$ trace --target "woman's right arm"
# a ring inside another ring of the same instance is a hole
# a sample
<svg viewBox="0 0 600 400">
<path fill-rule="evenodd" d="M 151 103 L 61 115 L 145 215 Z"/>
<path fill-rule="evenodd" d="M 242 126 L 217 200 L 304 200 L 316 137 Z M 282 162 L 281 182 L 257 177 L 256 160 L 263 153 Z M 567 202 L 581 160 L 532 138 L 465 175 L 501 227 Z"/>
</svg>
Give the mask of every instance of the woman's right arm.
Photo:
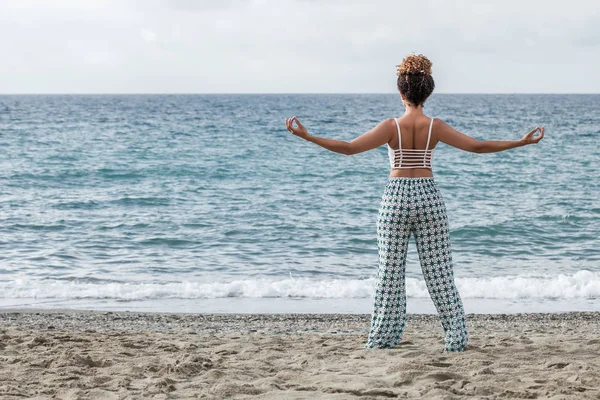
<svg viewBox="0 0 600 400">
<path fill-rule="evenodd" d="M 544 127 L 536 127 L 525 135 L 522 139 L 506 141 L 491 140 L 481 141 L 461 133 L 450 126 L 441 120 L 437 120 L 436 129 L 436 135 L 438 140 L 449 145 L 460 149 L 466 151 L 477 153 L 487 153 L 498 152 L 530 144 L 536 144 L 544 137 Z M 533 136 L 538 130 L 540 133 L 537 137 Z"/>
</svg>

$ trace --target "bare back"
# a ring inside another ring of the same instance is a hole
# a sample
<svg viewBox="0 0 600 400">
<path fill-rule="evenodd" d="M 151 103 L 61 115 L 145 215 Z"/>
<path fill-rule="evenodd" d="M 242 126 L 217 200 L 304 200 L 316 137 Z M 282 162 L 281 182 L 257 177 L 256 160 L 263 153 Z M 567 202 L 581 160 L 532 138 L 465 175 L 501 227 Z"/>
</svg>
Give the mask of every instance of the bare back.
<svg viewBox="0 0 600 400">
<path fill-rule="evenodd" d="M 404 150 L 416 149 L 421 150 L 429 149 L 430 150 L 434 149 L 438 142 L 433 132 L 435 129 L 435 122 L 433 123 L 431 136 L 429 139 L 429 144 L 427 144 L 431 120 L 432 119 L 422 114 L 418 115 L 406 116 L 397 119 L 400 127 L 401 147 Z M 392 169 L 390 173 L 390 177 L 433 177 L 431 168 L 411 168 L 409 169 Z M 388 143 L 388 146 L 393 150 L 399 149 L 400 144 L 396 133 Z"/>
</svg>

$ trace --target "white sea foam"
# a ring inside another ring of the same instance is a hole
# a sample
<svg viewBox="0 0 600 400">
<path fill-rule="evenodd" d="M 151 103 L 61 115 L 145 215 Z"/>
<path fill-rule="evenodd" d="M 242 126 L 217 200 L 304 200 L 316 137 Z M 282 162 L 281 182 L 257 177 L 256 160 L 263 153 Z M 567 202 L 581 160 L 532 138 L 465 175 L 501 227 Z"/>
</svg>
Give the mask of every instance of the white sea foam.
<svg viewBox="0 0 600 400">
<path fill-rule="evenodd" d="M 244 279 L 218 283 L 194 282 L 145 283 L 135 282 L 92 282 L 80 280 L 22 280 L 0 281 L 0 299 L 102 299 L 125 300 L 179 299 L 254 298 L 297 298 L 320 299 L 368 298 L 373 295 L 376 279 L 343 279 L 321 280 L 293 277 L 281 279 Z M 462 298 L 501 299 L 589 299 L 600 298 L 600 272 L 582 270 L 570 275 L 523 275 L 477 278 L 457 278 L 456 282 Z M 424 298 L 430 297 L 423 279 L 407 278 L 406 283 L 407 297 Z"/>
</svg>

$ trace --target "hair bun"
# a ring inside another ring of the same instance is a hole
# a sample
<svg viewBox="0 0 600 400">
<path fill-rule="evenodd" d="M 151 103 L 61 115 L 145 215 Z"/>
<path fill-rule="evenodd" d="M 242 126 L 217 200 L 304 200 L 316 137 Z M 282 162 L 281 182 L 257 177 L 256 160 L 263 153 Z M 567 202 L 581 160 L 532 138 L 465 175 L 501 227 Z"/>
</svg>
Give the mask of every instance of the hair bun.
<svg viewBox="0 0 600 400">
<path fill-rule="evenodd" d="M 432 63 L 427 57 L 422 54 L 410 54 L 403 59 L 400 65 L 397 65 L 397 75 L 431 75 L 431 69 Z"/>
</svg>

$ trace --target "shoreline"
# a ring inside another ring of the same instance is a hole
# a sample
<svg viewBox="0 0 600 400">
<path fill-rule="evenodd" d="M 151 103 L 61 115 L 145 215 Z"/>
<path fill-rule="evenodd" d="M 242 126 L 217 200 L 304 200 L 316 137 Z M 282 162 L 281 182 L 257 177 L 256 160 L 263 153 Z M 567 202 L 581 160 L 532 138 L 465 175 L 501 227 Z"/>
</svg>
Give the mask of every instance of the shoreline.
<svg viewBox="0 0 600 400">
<path fill-rule="evenodd" d="M 40 310 L 4 309 L 0 314 L 0 398 L 73 399 L 262 399 L 384 399 L 389 398 L 447 400 L 470 398 L 503 399 L 509 398 L 600 399 L 600 312 L 537 313 L 525 314 L 466 314 L 471 340 L 463 353 L 443 353 L 443 333 L 438 315 L 409 313 L 402 341 L 393 349 L 364 349 L 369 327 L 370 314 L 205 314 L 118 312 L 75 310 Z"/>
<path fill-rule="evenodd" d="M 273 333 L 369 333 L 371 314 L 265 313 L 175 313 L 153 312 L 113 311 L 67 309 L 2 309 L 0 313 L 0 327 L 55 330 L 66 329 L 77 331 L 120 332 L 140 332 L 144 331 L 167 332 L 209 333 L 230 332 L 250 333 L 254 332 Z M 600 312 L 575 312 L 495 314 L 466 314 L 467 323 L 475 328 L 483 326 L 487 329 L 494 327 L 515 326 L 522 330 L 540 329 L 546 327 L 571 329 L 582 324 L 596 325 L 600 336 Z M 417 327 L 442 327 L 437 314 L 413 314 L 407 313 L 407 325 L 413 324 Z"/>
</svg>

